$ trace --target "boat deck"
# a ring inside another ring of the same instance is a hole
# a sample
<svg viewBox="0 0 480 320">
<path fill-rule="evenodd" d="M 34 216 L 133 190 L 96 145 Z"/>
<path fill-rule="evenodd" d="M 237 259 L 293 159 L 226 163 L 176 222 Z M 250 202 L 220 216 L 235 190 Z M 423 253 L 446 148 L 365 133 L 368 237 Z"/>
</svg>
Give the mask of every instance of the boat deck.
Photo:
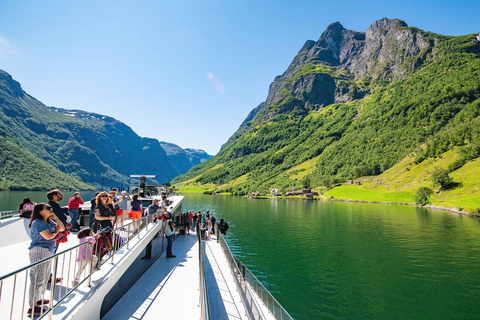
<svg viewBox="0 0 480 320">
<path fill-rule="evenodd" d="M 199 257 L 197 234 L 193 232 L 189 235 L 179 236 L 173 245 L 173 251 L 176 257 L 167 259 L 164 252 L 142 277 L 118 302 L 106 315 L 103 319 L 156 319 L 160 317 L 182 319 L 198 319 L 200 315 L 199 278 Z M 216 239 L 213 235 L 211 239 L 205 240 L 206 270 L 211 315 L 211 319 L 247 319 L 246 313 L 227 262 Z"/>
</svg>

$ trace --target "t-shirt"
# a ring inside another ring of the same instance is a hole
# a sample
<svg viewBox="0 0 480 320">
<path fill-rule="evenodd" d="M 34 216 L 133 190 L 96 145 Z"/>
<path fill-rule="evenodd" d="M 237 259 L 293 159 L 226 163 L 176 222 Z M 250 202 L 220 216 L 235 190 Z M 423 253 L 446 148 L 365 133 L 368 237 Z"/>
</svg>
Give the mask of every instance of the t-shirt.
<svg viewBox="0 0 480 320">
<path fill-rule="evenodd" d="M 98 205 L 97 204 L 96 210 L 99 210 L 100 215 L 104 217 L 108 217 L 113 216 L 115 215 L 114 211 L 107 205 L 108 206 Z M 110 220 L 98 220 L 94 219 L 102 226 L 102 228 L 108 227 L 112 228 L 113 226 L 112 221 Z"/>
<path fill-rule="evenodd" d="M 123 210 L 127 210 L 129 198 L 128 196 L 121 196 L 121 200 L 118 204 L 119 208 L 121 208 Z"/>
<path fill-rule="evenodd" d="M 80 198 L 73 197 L 69 199 L 68 205 L 68 209 L 76 209 L 78 210 L 80 205 L 84 203 L 82 199 Z"/>
<path fill-rule="evenodd" d="M 90 200 L 91 206 L 91 211 L 94 211 L 96 207 L 96 197 L 95 197 Z"/>
<path fill-rule="evenodd" d="M 131 207 L 132 211 L 141 211 L 141 204 L 142 204 L 141 200 L 140 200 L 136 199 L 138 200 L 133 200 L 131 203 Z"/>
<path fill-rule="evenodd" d="M 160 208 L 164 208 L 167 209 L 164 201 L 162 201 L 164 200 L 160 201 L 158 205 Z"/>
<path fill-rule="evenodd" d="M 158 205 L 154 204 L 153 204 L 149 206 L 148 209 L 148 214 L 152 214 L 158 211 L 159 207 Z"/>
<path fill-rule="evenodd" d="M 165 231 L 165 227 L 167 223 L 167 221 L 163 220 L 162 223 L 162 228 L 164 231 L 166 236 L 169 236 L 174 234 L 174 231 L 171 229 L 174 227 L 170 227 L 170 226 L 166 228 L 166 229 Z"/>
<path fill-rule="evenodd" d="M 34 205 L 31 203 L 26 203 L 24 204 L 22 209 L 26 212 L 33 211 L 34 209 Z"/>
<path fill-rule="evenodd" d="M 63 212 L 59 204 L 53 201 L 49 201 L 48 204 L 52 207 L 53 211 L 54 214 L 58 217 L 61 222 L 65 225 L 66 221 L 67 221 L 67 217 Z"/>
<path fill-rule="evenodd" d="M 49 230 L 53 234 L 55 231 L 54 223 L 52 220 L 48 223 L 41 219 L 36 219 L 32 222 L 31 229 L 31 243 L 29 249 L 31 249 L 34 247 L 38 247 L 47 248 L 50 252 L 54 252 L 56 248 L 55 238 L 48 240 L 43 237 L 40 233 L 45 230 Z"/>
</svg>

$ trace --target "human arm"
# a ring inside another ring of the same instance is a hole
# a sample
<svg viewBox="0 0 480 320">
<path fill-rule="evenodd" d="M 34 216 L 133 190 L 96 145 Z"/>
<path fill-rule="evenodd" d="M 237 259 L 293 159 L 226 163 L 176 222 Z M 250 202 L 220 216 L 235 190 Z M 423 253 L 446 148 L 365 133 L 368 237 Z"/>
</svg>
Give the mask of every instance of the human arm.
<svg viewBox="0 0 480 320">
<path fill-rule="evenodd" d="M 95 212 L 95 219 L 99 221 L 103 221 L 110 220 L 112 221 L 116 218 L 113 216 L 107 216 L 109 217 L 103 216 L 101 215 L 99 209 L 96 209 Z"/>
<path fill-rule="evenodd" d="M 65 228 L 62 222 L 55 216 L 55 218 L 50 218 L 55 221 L 54 227 L 54 231 L 52 233 L 50 228 L 49 228 L 47 223 L 45 223 L 45 229 L 39 232 L 39 233 L 44 239 L 49 240 L 54 239 L 57 234 L 65 230 Z"/>
</svg>

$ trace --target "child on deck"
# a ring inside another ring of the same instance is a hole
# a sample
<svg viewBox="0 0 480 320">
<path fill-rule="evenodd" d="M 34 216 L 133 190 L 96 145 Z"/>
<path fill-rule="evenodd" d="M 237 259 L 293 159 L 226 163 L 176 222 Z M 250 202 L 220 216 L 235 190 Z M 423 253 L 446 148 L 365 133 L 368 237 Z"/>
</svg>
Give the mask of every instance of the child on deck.
<svg viewBox="0 0 480 320">
<path fill-rule="evenodd" d="M 95 266 L 98 260 L 98 257 L 94 255 L 92 258 L 92 247 L 96 242 L 93 232 L 91 228 L 85 228 L 78 232 L 77 237 L 79 238 L 79 242 L 82 243 L 88 242 L 90 244 L 79 247 L 78 252 L 77 260 L 78 264 L 78 268 L 75 276 L 75 280 L 73 282 L 73 287 L 79 284 L 81 274 L 85 269 L 90 262 L 92 263 L 92 271 L 94 266 Z"/>
</svg>

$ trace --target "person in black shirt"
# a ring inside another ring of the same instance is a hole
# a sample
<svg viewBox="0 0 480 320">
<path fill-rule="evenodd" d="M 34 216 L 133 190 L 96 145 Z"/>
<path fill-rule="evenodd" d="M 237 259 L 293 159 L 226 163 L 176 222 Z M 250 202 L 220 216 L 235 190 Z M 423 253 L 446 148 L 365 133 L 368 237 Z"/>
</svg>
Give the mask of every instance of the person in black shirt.
<svg viewBox="0 0 480 320">
<path fill-rule="evenodd" d="M 115 218 L 115 213 L 108 204 L 109 204 L 110 200 L 109 196 L 104 190 L 97 195 L 96 200 L 97 205 L 94 214 L 95 220 L 101 227 L 99 228 L 104 228 L 108 227 L 113 228 L 113 222 Z M 97 227 L 93 229 L 98 229 Z"/>
<path fill-rule="evenodd" d="M 67 223 L 67 217 L 60 207 L 59 202 L 63 200 L 63 195 L 60 190 L 56 189 L 52 190 L 47 193 L 47 199 L 49 200 L 48 204 L 52 207 L 54 213 L 64 225 Z"/>
<path fill-rule="evenodd" d="M 90 200 L 91 206 L 89 214 L 89 227 L 92 228 L 94 221 L 94 215 L 96 207 L 96 198 L 100 192 L 97 191 L 95 194 L 95 197 L 94 197 Z"/>
</svg>

